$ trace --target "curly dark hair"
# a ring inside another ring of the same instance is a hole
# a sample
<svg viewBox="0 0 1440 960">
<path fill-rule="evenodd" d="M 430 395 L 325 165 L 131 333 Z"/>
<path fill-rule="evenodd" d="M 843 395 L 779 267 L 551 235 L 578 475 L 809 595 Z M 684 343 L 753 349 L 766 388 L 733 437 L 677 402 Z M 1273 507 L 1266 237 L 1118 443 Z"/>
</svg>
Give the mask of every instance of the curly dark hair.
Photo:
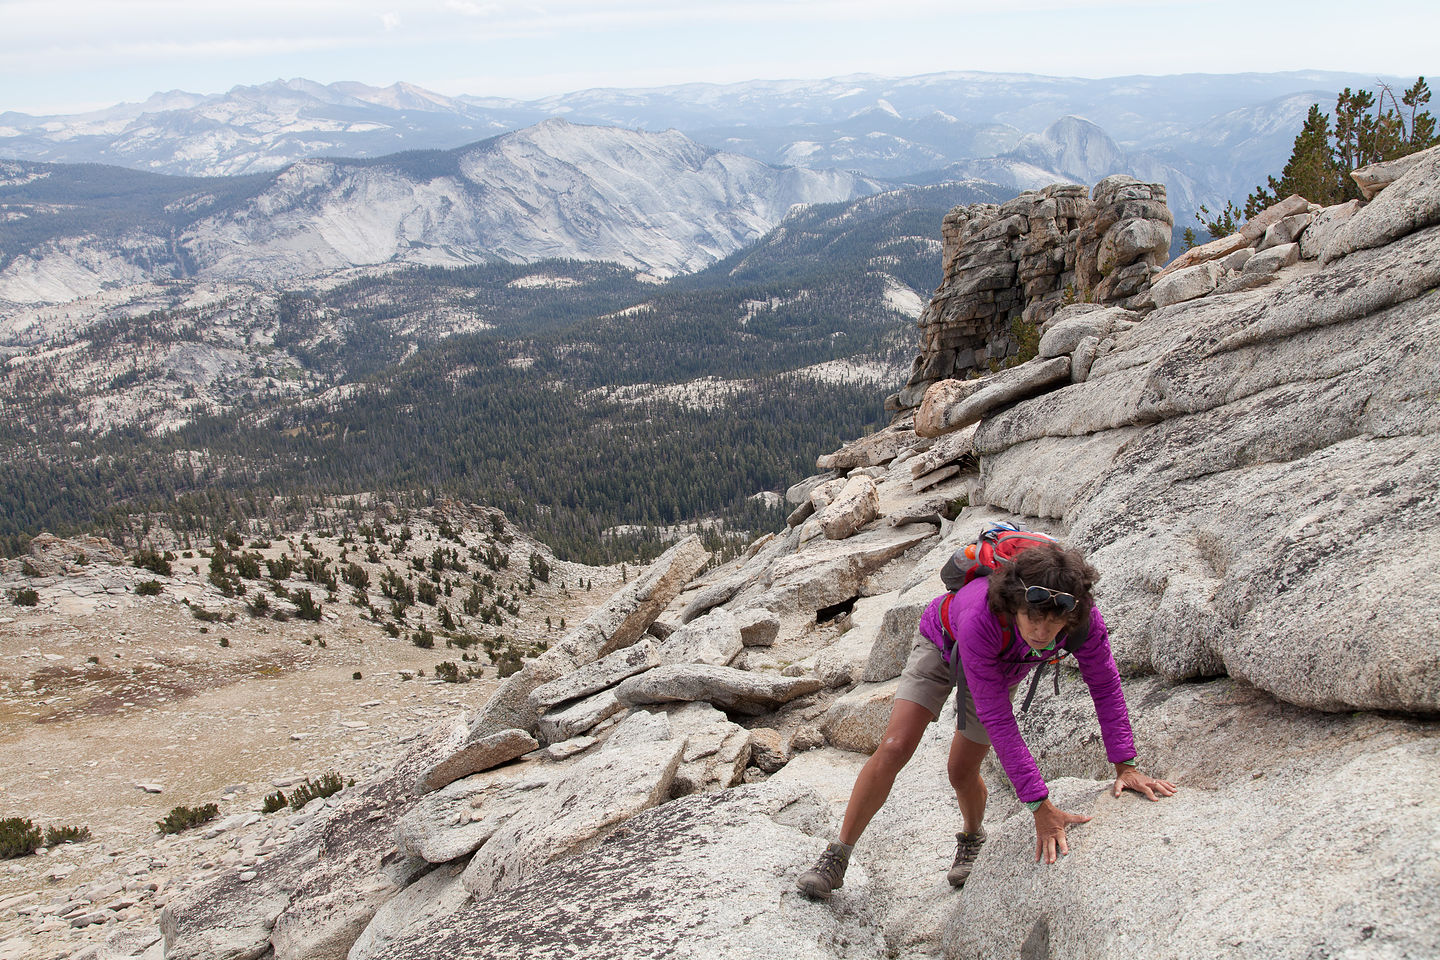
<svg viewBox="0 0 1440 960">
<path fill-rule="evenodd" d="M 1064 616 L 1068 626 L 1074 627 L 1088 620 L 1094 604 L 1093 589 L 1100 575 L 1078 550 L 1046 545 L 1038 545 L 1030 548 L 990 575 L 987 600 L 990 611 L 997 616 L 1012 616 L 1025 606 L 1034 614 L 1043 617 Z M 1040 586 L 1074 595 L 1077 605 L 1067 616 L 1054 603 L 1028 604 L 1025 599 L 1025 586 Z"/>
</svg>

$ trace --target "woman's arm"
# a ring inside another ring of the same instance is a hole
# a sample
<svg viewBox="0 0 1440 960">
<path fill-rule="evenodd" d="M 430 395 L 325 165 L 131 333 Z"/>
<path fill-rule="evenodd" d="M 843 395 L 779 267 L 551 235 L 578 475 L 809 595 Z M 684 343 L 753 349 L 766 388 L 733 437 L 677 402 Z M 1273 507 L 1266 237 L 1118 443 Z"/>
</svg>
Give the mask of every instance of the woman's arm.
<svg viewBox="0 0 1440 960">
<path fill-rule="evenodd" d="M 1112 653 L 1108 637 L 1108 629 L 1097 607 L 1092 609 L 1089 635 L 1087 641 L 1072 652 L 1095 706 L 1108 761 L 1118 764 L 1135 758 L 1136 751 L 1132 729 L 1118 671 Z"/>
<path fill-rule="evenodd" d="M 1092 612 L 1090 639 L 1075 654 L 1082 676 L 1090 690 L 1106 747 L 1108 759 L 1115 765 L 1115 780 L 1112 790 L 1114 796 L 1119 797 L 1125 789 L 1132 789 L 1153 801 L 1161 797 L 1174 795 L 1176 787 L 1168 781 L 1150 777 L 1137 768 L 1133 734 L 1118 672 L 1108 640 L 1108 630 L 1099 611 L 1096 607 Z"/>
<path fill-rule="evenodd" d="M 988 610 L 975 606 L 957 619 L 952 605 L 952 625 L 961 653 L 964 676 L 979 719 L 990 739 L 1000 763 L 1022 802 L 1036 802 L 1048 796 L 1048 790 L 1035 761 L 1021 735 L 1010 697 L 1010 688 L 1025 675 L 1016 665 L 1001 661 L 1001 655 L 1005 648 L 1005 638 L 1001 627 Z"/>
</svg>

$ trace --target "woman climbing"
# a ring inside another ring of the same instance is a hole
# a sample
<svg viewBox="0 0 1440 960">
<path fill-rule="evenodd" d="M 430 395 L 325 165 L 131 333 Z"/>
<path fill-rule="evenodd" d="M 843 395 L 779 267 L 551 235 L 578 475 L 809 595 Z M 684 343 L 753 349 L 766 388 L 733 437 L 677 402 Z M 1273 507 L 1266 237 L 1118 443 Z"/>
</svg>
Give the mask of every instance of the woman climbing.
<svg viewBox="0 0 1440 960">
<path fill-rule="evenodd" d="M 882 743 L 862 769 L 851 792 L 838 841 L 829 844 L 816 866 L 799 877 L 798 888 L 809 897 L 825 898 L 842 885 L 851 850 L 886 799 L 897 775 L 913 754 L 927 725 L 937 719 L 953 687 L 957 697 L 957 729 L 949 749 L 948 774 L 964 821 L 948 882 L 957 887 L 965 882 L 985 840 L 983 817 L 988 793 L 979 768 L 992 743 L 1019 800 L 1033 812 L 1036 834 L 1035 860 L 1051 863 L 1068 851 L 1066 828 L 1091 818 L 1062 811 L 1049 798 L 1048 789 L 1020 733 L 1011 699 L 1018 684 L 1030 671 L 1066 652 L 1074 656 L 1095 705 L 1107 757 L 1115 767 L 1114 796 L 1130 788 L 1153 800 L 1176 793 L 1175 785 L 1139 772 L 1128 713 L 1104 622 L 1091 594 L 1098 575 L 1079 552 L 1044 543 L 1024 550 L 986 577 L 982 576 L 933 601 L 921 617 L 920 634 L 904 668 Z M 956 570 L 953 560 L 944 573 L 948 587 Z"/>
</svg>

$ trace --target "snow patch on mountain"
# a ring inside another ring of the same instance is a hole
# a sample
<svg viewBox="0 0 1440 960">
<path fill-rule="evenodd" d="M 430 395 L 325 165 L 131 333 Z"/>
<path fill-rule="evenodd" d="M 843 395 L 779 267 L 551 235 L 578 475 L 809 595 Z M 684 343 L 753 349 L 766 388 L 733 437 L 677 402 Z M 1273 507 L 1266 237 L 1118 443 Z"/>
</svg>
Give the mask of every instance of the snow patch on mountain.
<svg viewBox="0 0 1440 960">
<path fill-rule="evenodd" d="M 945 168 L 946 178 L 971 179 L 981 180 L 1017 190 L 1037 190 L 1061 180 L 1067 179 L 1048 169 L 1030 162 L 1003 157 L 958 162 Z"/>
<path fill-rule="evenodd" d="M 738 319 L 742 326 L 746 324 L 757 315 L 762 312 L 774 312 L 787 306 L 801 302 L 810 298 L 812 292 L 803 289 L 788 297 L 771 297 L 765 300 L 746 300 L 741 305 L 742 311 Z"/>
<path fill-rule="evenodd" d="M 616 401 L 629 405 L 641 405 L 657 401 L 673 403 L 689 409 L 711 411 L 724 406 L 739 394 L 754 388 L 750 380 L 732 380 L 708 376 L 678 384 L 657 384 L 642 383 L 617 387 L 597 388 L 587 392 L 586 397 L 593 400 Z"/>
<path fill-rule="evenodd" d="M 799 140 L 791 143 L 782 151 L 782 160 L 788 164 L 802 164 L 808 161 L 819 153 L 821 149 L 821 145 L 813 141 L 805 140 Z"/>
<path fill-rule="evenodd" d="M 42 168 L 37 168 L 22 166 L 17 163 L 0 161 L 0 187 L 17 187 L 48 178 L 51 174 Z"/>
<path fill-rule="evenodd" d="M 506 286 L 518 289 L 532 289 L 537 288 L 562 289 L 580 286 L 581 282 L 573 278 L 567 277 L 560 277 L 542 274 L 532 274 L 511 280 Z"/>
</svg>

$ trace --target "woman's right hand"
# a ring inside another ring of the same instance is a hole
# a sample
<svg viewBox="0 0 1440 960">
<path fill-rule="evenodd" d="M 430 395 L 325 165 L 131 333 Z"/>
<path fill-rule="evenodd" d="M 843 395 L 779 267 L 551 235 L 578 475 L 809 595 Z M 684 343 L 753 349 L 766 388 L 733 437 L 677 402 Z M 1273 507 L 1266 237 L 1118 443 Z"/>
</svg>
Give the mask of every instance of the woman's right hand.
<svg viewBox="0 0 1440 960">
<path fill-rule="evenodd" d="M 1036 848 L 1036 862 L 1041 862 L 1042 856 L 1047 864 L 1053 864 L 1060 855 L 1069 854 L 1066 833 L 1067 826 L 1090 821 L 1091 817 L 1061 811 L 1048 797 L 1034 812 L 1037 839 Z"/>
</svg>

